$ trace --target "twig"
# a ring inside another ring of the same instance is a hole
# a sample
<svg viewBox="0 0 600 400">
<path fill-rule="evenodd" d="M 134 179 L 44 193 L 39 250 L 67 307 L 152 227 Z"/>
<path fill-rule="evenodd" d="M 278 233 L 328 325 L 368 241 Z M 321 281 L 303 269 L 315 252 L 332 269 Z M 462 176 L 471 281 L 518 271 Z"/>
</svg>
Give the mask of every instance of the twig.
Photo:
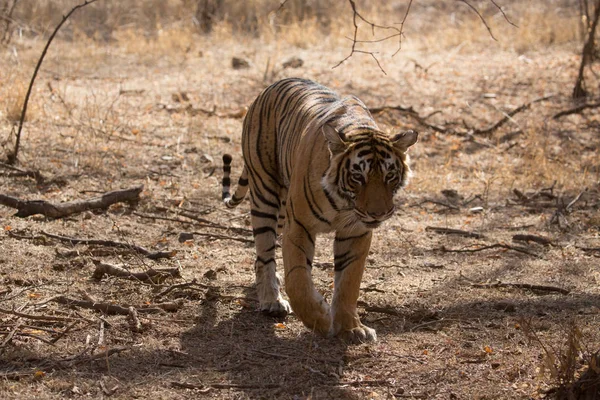
<svg viewBox="0 0 600 400">
<path fill-rule="evenodd" d="M 195 232 L 191 232 L 192 234 L 209 238 L 210 239 L 232 240 L 244 243 L 254 244 L 254 240 L 250 239 L 236 237 L 232 236 L 216 234 L 209 233 Z"/>
<path fill-rule="evenodd" d="M 73 245 L 79 244 L 94 245 L 99 245 L 103 246 L 121 248 L 133 250 L 153 260 L 164 258 L 171 258 L 177 254 L 177 250 L 166 251 L 151 252 L 143 247 L 127 243 L 108 240 L 94 239 L 85 239 L 62 236 L 48 233 L 44 231 L 41 231 L 42 234 L 48 237 L 69 243 Z"/>
<path fill-rule="evenodd" d="M 543 245 L 551 245 L 553 242 L 549 239 L 544 237 L 528 234 L 517 234 L 512 237 L 513 242 L 514 241 L 534 242 Z"/>
<path fill-rule="evenodd" d="M 27 319 L 34 320 L 44 321 L 67 322 L 79 321 L 80 319 L 68 317 L 62 317 L 43 315 L 33 315 L 20 312 L 13 310 L 9 310 L 0 308 L 0 313 L 6 314 L 10 314 Z M 87 322 L 91 322 L 90 320 L 86 320 Z"/>
<path fill-rule="evenodd" d="M 174 290 L 178 289 L 182 289 L 189 288 L 193 286 L 197 286 L 204 289 L 215 289 L 219 287 L 204 284 L 200 283 L 197 282 L 195 278 L 190 282 L 182 283 L 169 286 L 162 291 L 158 293 L 154 296 L 156 298 L 164 296 Z"/>
<path fill-rule="evenodd" d="M 6 175 L 10 177 L 29 177 L 35 179 L 38 184 L 42 183 L 46 180 L 38 170 L 25 170 L 6 163 L 0 162 L 0 167 L 14 171 Z"/>
<path fill-rule="evenodd" d="M 499 128 L 512 119 L 513 116 L 527 109 L 532 105 L 539 102 L 547 100 L 553 97 L 555 95 L 547 95 L 533 100 L 518 107 L 505 114 L 503 118 L 486 128 L 481 129 L 477 128 L 476 129 L 468 128 L 474 134 L 478 134 L 487 135 L 492 133 Z"/>
<path fill-rule="evenodd" d="M 365 386 L 395 386 L 393 382 L 388 379 L 375 380 L 371 379 L 367 379 L 363 380 L 343 381 L 338 382 L 335 386 L 350 386 L 354 387 Z"/>
<path fill-rule="evenodd" d="M 17 322 L 14 326 L 12 330 L 10 331 L 5 339 L 0 345 L 0 349 L 5 347 L 8 343 L 10 343 L 12 339 L 15 335 L 21 326 L 22 325 L 20 320 L 17 320 Z"/>
<path fill-rule="evenodd" d="M 266 384 L 262 385 L 244 384 L 236 384 L 214 383 L 201 384 L 199 385 L 182 382 L 171 381 L 171 386 L 178 388 L 193 389 L 199 389 L 205 391 L 212 388 L 215 389 L 268 389 L 279 388 L 282 386 L 278 384 Z"/>
<path fill-rule="evenodd" d="M 600 107 L 600 102 L 596 102 L 598 103 L 588 103 L 579 105 L 559 112 L 552 116 L 552 119 L 557 119 L 564 116 L 578 113 L 586 109 L 591 108 L 595 108 Z"/>
<path fill-rule="evenodd" d="M 438 201 L 429 199 L 427 199 L 417 204 L 417 206 L 421 206 L 423 204 L 430 203 L 446 207 L 453 210 L 459 210 L 461 209 L 457 206 L 451 204 Z"/>
<path fill-rule="evenodd" d="M 498 248 L 502 248 L 508 250 L 512 250 L 538 258 L 542 258 L 542 257 L 525 249 L 518 247 L 512 246 L 502 243 L 495 243 L 495 244 L 469 249 L 448 249 L 443 246 L 440 248 L 444 252 L 467 253 L 473 253 L 486 250 Z"/>
<path fill-rule="evenodd" d="M 482 22 L 486 28 L 488 30 L 489 34 L 493 40 L 497 41 L 497 40 L 494 36 L 490 27 L 485 19 L 477 9 L 477 8 L 472 5 L 466 0 L 458 0 L 465 4 L 475 12 Z"/>
<path fill-rule="evenodd" d="M 441 111 L 435 111 L 424 117 L 422 117 L 411 107 L 413 106 L 406 107 L 398 105 L 394 106 L 387 106 L 382 106 L 370 108 L 368 109 L 372 114 L 376 114 L 381 113 L 387 111 L 398 111 L 406 114 L 414 119 L 420 124 L 437 132 L 443 133 L 447 132 L 447 128 L 432 124 L 428 123 L 426 119 L 435 114 Z"/>
<path fill-rule="evenodd" d="M 41 214 L 50 218 L 60 218 L 74 214 L 94 209 L 106 209 L 111 205 L 118 202 L 130 202 L 139 200 L 139 196 L 143 189 L 143 185 L 132 188 L 108 192 L 99 197 L 86 200 L 78 200 L 56 204 L 41 200 L 36 200 L 24 201 L 14 197 L 0 194 L 0 204 L 13 208 L 19 209 L 15 216 L 20 217 L 25 217 L 37 214 Z"/>
<path fill-rule="evenodd" d="M 518 25 L 517 25 L 510 20 L 502 8 L 502 7 L 497 4 L 494 0 L 490 0 L 493 5 L 499 10 L 506 21 L 511 25 L 518 28 Z"/>
<path fill-rule="evenodd" d="M 360 53 L 370 55 L 374 60 L 382 72 L 386 75 L 388 75 L 382 67 L 374 52 L 359 50 L 356 47 L 358 43 L 374 43 L 384 41 L 398 37 L 398 48 L 394 54 L 397 54 L 401 48 L 404 25 L 406 21 L 412 4 L 412 0 L 410 0 L 403 18 L 400 24 L 400 28 L 389 26 L 378 25 L 368 20 L 360 14 L 354 0 L 347 0 L 350 4 L 353 14 L 352 20 L 354 28 L 353 37 L 348 39 L 352 41 L 351 53 L 331 68 L 333 69 L 337 68 L 350 58 L 356 53 Z M 370 26 L 374 36 L 376 29 L 395 31 L 393 34 L 381 39 L 369 40 L 358 40 L 358 33 L 359 29 L 358 24 L 359 20 Z"/>
<path fill-rule="evenodd" d="M 109 275 L 132 280 L 155 284 L 159 284 L 169 277 L 176 278 L 181 278 L 181 272 L 179 268 L 163 269 L 150 269 L 146 271 L 134 273 L 119 266 L 109 264 L 96 260 L 92 260 L 96 266 L 96 268 L 92 275 L 92 278 L 98 280 L 102 279 L 105 275 Z"/>
<path fill-rule="evenodd" d="M 536 291 L 557 292 L 565 295 L 571 292 L 567 289 L 561 288 L 553 286 L 540 285 L 519 283 L 506 283 L 498 281 L 493 283 L 485 284 L 472 283 L 471 286 L 479 288 L 519 288 L 531 290 Z"/>
<path fill-rule="evenodd" d="M 432 231 L 436 233 L 450 235 L 457 235 L 465 237 L 474 238 L 484 238 L 484 235 L 478 233 L 466 231 L 458 229 L 440 227 L 428 226 L 424 229 L 427 231 Z"/>
<path fill-rule="evenodd" d="M 573 205 L 578 201 L 579 201 L 584 193 L 587 192 L 587 187 L 586 189 L 582 191 L 570 202 L 569 202 L 565 208 L 565 211 L 570 212 Z"/>
<path fill-rule="evenodd" d="M 81 364 L 87 362 L 98 360 L 104 360 L 113 355 L 118 354 L 122 352 L 130 350 L 130 347 L 121 346 L 119 347 L 110 348 L 102 352 L 86 357 L 82 357 L 79 355 L 68 364 L 72 366 Z"/>
<path fill-rule="evenodd" d="M 101 303 L 84 300 L 73 299 L 65 296 L 56 296 L 44 302 L 44 303 L 53 302 L 69 306 L 74 306 L 99 311 L 111 315 L 129 315 L 129 306 L 123 306 L 106 303 Z M 163 308 L 156 307 L 140 308 L 135 309 L 140 313 L 155 313 L 162 312 Z"/>
<path fill-rule="evenodd" d="M 76 10 L 94 2 L 98 0 L 86 0 L 85 2 L 74 7 L 65 15 L 50 36 L 45 46 L 34 70 L 24 101 L 16 137 L 15 147 L 13 153 L 8 154 L 8 163 L 13 164 L 17 161 L 22 129 L 26 113 L 29 100 L 36 77 L 45 56 L 52 41 L 62 26 L 67 20 Z"/>
<path fill-rule="evenodd" d="M 574 246 L 577 248 L 584 251 L 589 252 L 600 252 L 600 247 L 584 247 Z"/>
</svg>

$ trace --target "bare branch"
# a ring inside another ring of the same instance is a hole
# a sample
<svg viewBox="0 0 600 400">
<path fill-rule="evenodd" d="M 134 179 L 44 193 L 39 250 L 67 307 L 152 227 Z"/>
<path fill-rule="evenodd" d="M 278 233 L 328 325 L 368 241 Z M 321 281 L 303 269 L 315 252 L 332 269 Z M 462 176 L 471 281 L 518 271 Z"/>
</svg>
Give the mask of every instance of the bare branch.
<svg viewBox="0 0 600 400">
<path fill-rule="evenodd" d="M 488 31 L 490 35 L 493 40 L 497 41 L 490 27 L 485 19 L 477 9 L 476 7 L 475 7 L 466 0 L 457 0 L 465 4 L 475 12 L 482 22 Z"/>
<path fill-rule="evenodd" d="M 14 164 L 17 160 L 20 143 L 21 133 L 26 113 L 29 100 L 36 77 L 45 56 L 52 41 L 62 26 L 73 13 L 78 9 L 86 6 L 97 1 L 98 0 L 86 0 L 86 1 L 72 8 L 62 19 L 50 36 L 44 48 L 36 66 L 29 85 L 25 98 L 20 118 L 16 139 L 14 151 L 8 155 L 8 164 Z"/>
<path fill-rule="evenodd" d="M 350 54 L 340 61 L 340 62 L 331 68 L 334 69 L 341 65 L 355 54 L 357 53 L 370 55 L 375 61 L 382 72 L 387 75 L 385 71 L 382 67 L 379 60 L 376 55 L 378 53 L 357 49 L 357 44 L 374 43 L 383 42 L 398 37 L 398 47 L 392 56 L 396 55 L 400 51 L 402 42 L 403 31 L 404 25 L 407 19 L 413 0 L 409 0 L 409 4 L 402 20 L 400 23 L 400 28 L 384 25 L 380 25 L 373 22 L 364 17 L 358 10 L 354 0 L 348 0 L 352 9 L 353 15 L 353 25 L 354 29 L 352 38 L 347 38 L 352 41 L 352 44 Z M 394 33 L 383 38 L 368 40 L 358 40 L 359 22 L 365 23 L 371 27 L 371 31 L 373 36 L 376 34 L 376 30 L 392 30 Z"/>
<path fill-rule="evenodd" d="M 507 22 L 511 25 L 518 28 L 518 25 L 517 25 L 510 20 L 502 8 L 502 7 L 497 4 L 494 0 L 490 0 L 493 5 L 500 11 L 506 21 Z"/>
</svg>

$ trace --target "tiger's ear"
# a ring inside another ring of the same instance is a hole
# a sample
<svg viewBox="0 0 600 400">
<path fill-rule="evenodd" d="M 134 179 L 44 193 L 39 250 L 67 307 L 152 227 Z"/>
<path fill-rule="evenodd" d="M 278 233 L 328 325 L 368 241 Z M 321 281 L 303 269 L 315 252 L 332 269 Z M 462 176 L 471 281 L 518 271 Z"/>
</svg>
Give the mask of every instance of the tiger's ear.
<svg viewBox="0 0 600 400">
<path fill-rule="evenodd" d="M 418 132 L 411 130 L 406 131 L 396 135 L 392 138 L 392 142 L 395 148 L 399 149 L 403 152 L 406 152 L 408 148 L 417 142 L 418 136 Z"/>
<path fill-rule="evenodd" d="M 347 145 L 344 141 L 345 137 L 343 133 L 339 132 L 329 124 L 325 124 L 322 129 L 324 135 L 328 144 L 329 149 L 333 155 L 346 151 Z"/>
</svg>

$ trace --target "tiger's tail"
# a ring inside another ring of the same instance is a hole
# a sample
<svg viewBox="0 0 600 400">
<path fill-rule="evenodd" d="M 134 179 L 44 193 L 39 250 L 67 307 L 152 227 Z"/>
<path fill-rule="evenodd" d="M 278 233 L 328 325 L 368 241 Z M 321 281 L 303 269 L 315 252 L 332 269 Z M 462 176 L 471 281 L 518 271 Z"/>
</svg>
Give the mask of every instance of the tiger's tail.
<svg viewBox="0 0 600 400">
<path fill-rule="evenodd" d="M 232 156 L 228 154 L 223 154 L 223 159 L 222 199 L 225 205 L 229 208 L 233 208 L 239 205 L 244 199 L 248 191 L 249 185 L 247 167 L 244 167 L 243 171 L 239 179 L 237 188 L 232 197 L 230 191 L 231 179 L 230 179 Z"/>
</svg>

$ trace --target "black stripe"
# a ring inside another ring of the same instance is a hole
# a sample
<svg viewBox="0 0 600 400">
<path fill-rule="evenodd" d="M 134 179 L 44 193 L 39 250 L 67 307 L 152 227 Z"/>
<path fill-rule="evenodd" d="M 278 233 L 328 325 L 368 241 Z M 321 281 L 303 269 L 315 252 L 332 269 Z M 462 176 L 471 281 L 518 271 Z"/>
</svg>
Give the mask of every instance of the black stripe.
<svg viewBox="0 0 600 400">
<path fill-rule="evenodd" d="M 331 225 L 330 221 L 329 221 L 325 218 L 321 216 L 322 212 L 320 208 L 316 203 L 313 196 L 312 190 L 310 190 L 310 187 L 307 187 L 306 180 L 305 178 L 304 183 L 304 195 L 307 203 L 314 217 L 318 219 L 320 221 L 327 224 L 327 225 Z M 311 195 L 312 200 L 308 198 L 308 193 L 312 194 Z M 316 206 L 318 210 L 315 209 Z M 314 202 L 314 207 L 313 205 Z"/>
<path fill-rule="evenodd" d="M 264 265 L 268 264 L 272 262 L 275 262 L 275 260 L 274 258 L 270 258 L 266 260 L 264 260 L 260 257 L 257 257 L 256 262 L 257 263 L 262 263 Z"/>
<path fill-rule="evenodd" d="M 365 233 L 356 236 L 342 237 L 338 237 L 336 236 L 334 240 L 337 242 L 342 242 L 350 240 L 363 238 L 365 236 L 370 233 L 370 231 L 366 231 Z"/>
<path fill-rule="evenodd" d="M 351 256 L 344 260 L 335 260 L 334 265 L 334 270 L 338 272 L 342 271 L 346 268 L 353 262 L 357 260 L 357 256 Z"/>
<path fill-rule="evenodd" d="M 231 182 L 229 177 L 223 177 L 222 181 L 222 185 L 228 187 L 230 186 Z"/>
<path fill-rule="evenodd" d="M 272 227 L 266 226 L 264 227 L 262 227 L 253 229 L 253 233 L 254 237 L 266 233 L 271 233 L 275 235 L 276 233 L 276 232 Z"/>
<path fill-rule="evenodd" d="M 278 245 L 274 244 L 269 248 L 264 251 L 266 252 L 270 252 L 275 250 L 277 246 Z"/>
<path fill-rule="evenodd" d="M 252 191 L 258 198 L 262 203 L 267 205 L 273 208 L 278 209 L 279 207 L 278 205 L 274 203 L 269 201 L 256 189 L 257 190 Z"/>
<path fill-rule="evenodd" d="M 291 268 L 286 275 L 286 277 L 289 276 L 290 273 L 299 268 L 308 269 L 311 267 L 304 265 L 296 265 Z"/>
<path fill-rule="evenodd" d="M 275 221 L 277 221 L 277 217 L 273 214 L 263 212 L 253 209 L 251 211 L 251 215 L 256 217 L 263 218 L 271 219 Z"/>
<path fill-rule="evenodd" d="M 339 209 L 334 200 L 331 196 L 327 189 L 323 188 L 323 191 L 332 208 L 336 211 L 339 211 Z"/>
<path fill-rule="evenodd" d="M 238 182 L 238 185 L 241 186 L 247 186 L 249 182 L 248 179 L 240 178 Z"/>
<path fill-rule="evenodd" d="M 299 221 L 295 215 L 293 204 L 290 202 L 289 208 L 291 211 L 292 217 L 295 223 L 297 223 L 305 232 L 309 240 L 313 246 L 313 248 L 315 243 L 312 236 L 306 227 Z"/>
</svg>

